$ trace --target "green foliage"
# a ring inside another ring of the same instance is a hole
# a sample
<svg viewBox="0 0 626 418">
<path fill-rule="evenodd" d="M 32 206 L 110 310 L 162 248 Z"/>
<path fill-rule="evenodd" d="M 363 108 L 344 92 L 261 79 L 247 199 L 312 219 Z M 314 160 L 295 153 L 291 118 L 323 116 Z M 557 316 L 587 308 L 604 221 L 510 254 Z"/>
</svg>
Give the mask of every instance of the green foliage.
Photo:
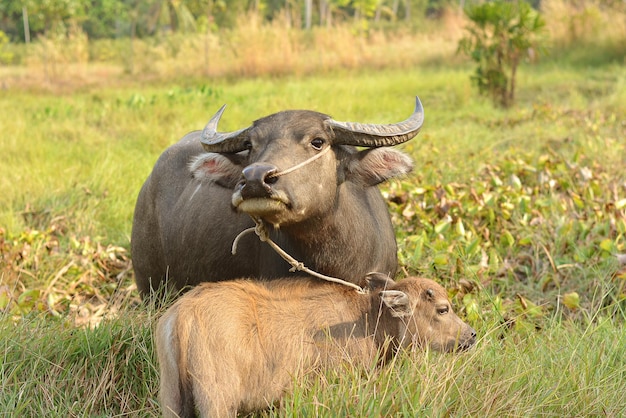
<svg viewBox="0 0 626 418">
<path fill-rule="evenodd" d="M 110 38 L 114 38 L 127 33 L 124 30 L 126 25 L 120 24 L 130 19 L 130 2 L 115 0 L 101 0 L 99 1 L 91 1 L 86 16 L 82 25 L 84 31 L 88 34 L 91 39 Z"/>
<path fill-rule="evenodd" d="M 4 32 L 0 30 L 0 64 L 10 64 L 12 61 L 14 56 L 13 52 L 7 49 L 7 47 L 9 44 L 9 38 Z"/>
<path fill-rule="evenodd" d="M 509 107 L 514 103 L 515 95 L 517 69 L 522 59 L 530 54 L 538 54 L 542 47 L 540 36 L 545 25 L 543 18 L 524 0 L 509 1 L 505 0 L 498 0 L 466 7 L 465 13 L 472 23 L 467 29 L 469 34 L 459 41 L 459 50 L 469 55 L 478 66 L 472 79 L 479 89 L 480 93 L 490 95 L 494 102 L 504 107 Z"/>
<path fill-rule="evenodd" d="M 394 221 L 400 234 L 400 258 L 408 272 L 443 277 L 461 277 L 484 286 L 495 287 L 509 294 L 528 290 L 522 283 L 532 283 L 532 287 L 538 286 L 546 295 L 564 288 L 584 290 L 586 286 L 580 282 L 582 272 L 574 266 L 611 264 L 615 262 L 611 255 L 626 252 L 626 220 L 623 198 L 613 193 L 619 182 L 606 173 L 601 165 L 587 166 L 585 160 L 572 160 L 551 149 L 540 155 L 532 155 L 516 149 L 496 163 L 486 163 L 468 183 L 458 182 L 443 184 L 423 182 L 416 188 L 413 181 L 391 183 L 388 194 L 394 205 Z M 604 296 L 610 304 L 624 298 L 617 287 Z M 618 145 L 620 152 L 626 151 Z"/>
<path fill-rule="evenodd" d="M 85 17 L 88 4 L 88 0 L 48 0 L 44 1 L 32 0 L 13 1 L 9 0 L 0 0 L 0 16 L 9 17 L 14 23 L 19 32 L 18 36 L 22 36 L 24 32 L 23 17 L 23 10 L 27 11 L 30 33 L 65 33 L 69 27 L 79 24 Z"/>
<path fill-rule="evenodd" d="M 72 27 L 78 27 L 92 39 L 128 37 L 146 37 L 173 32 L 188 33 L 198 31 L 204 32 L 208 29 L 232 29 L 248 12 L 260 16 L 265 24 L 285 16 L 289 27 L 304 27 L 305 2 L 300 0 L 104 0 L 49 0 L 45 1 L 25 0 L 20 1 L 0 0 L 0 29 L 8 33 L 13 41 L 24 41 L 23 6 L 27 12 L 32 39 L 51 33 L 65 33 Z M 399 16 L 409 19 L 411 9 L 416 18 L 422 18 L 426 0 L 399 0 L 395 1 L 367 0 L 326 0 L 310 3 L 311 23 L 315 25 L 326 26 L 333 22 L 358 20 L 359 24 L 366 26 L 371 19 L 393 21 Z M 430 0 L 434 5 L 445 0 Z"/>
</svg>

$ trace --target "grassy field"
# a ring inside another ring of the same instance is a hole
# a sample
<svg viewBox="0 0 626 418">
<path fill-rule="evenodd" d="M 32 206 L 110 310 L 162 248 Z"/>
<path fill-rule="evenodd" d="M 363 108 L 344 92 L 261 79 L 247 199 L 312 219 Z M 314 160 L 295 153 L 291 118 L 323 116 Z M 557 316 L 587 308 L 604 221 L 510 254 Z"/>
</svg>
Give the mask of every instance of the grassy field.
<svg viewBox="0 0 626 418">
<path fill-rule="evenodd" d="M 599 60 L 576 50 L 520 70 L 518 104 L 505 112 L 477 95 L 469 83 L 470 66 L 453 57 L 451 66 L 435 61 L 398 68 L 340 68 L 299 76 L 228 78 L 183 77 L 106 83 L 64 90 L 36 89 L 29 84 L 0 91 L 0 282 L 0 416 L 158 416 L 158 375 L 152 343 L 152 328 L 159 311 L 139 305 L 130 270 L 129 238 L 135 197 L 159 154 L 188 131 L 200 129 L 222 104 L 229 104 L 220 128 L 233 131 L 266 114 L 291 107 L 320 110 L 340 120 L 396 122 L 411 114 L 414 95 L 420 95 L 427 116 L 421 135 L 402 147 L 417 162 L 413 175 L 382 186 L 396 229 L 403 273 L 434 277 L 448 288 L 457 311 L 479 331 L 476 349 L 458 356 L 426 352 L 402 353 L 389 368 L 362 371 L 349 366 L 294 383 L 294 392 L 277 408 L 260 416 L 620 416 L 626 415 L 626 260 L 626 71 L 623 61 Z"/>
</svg>

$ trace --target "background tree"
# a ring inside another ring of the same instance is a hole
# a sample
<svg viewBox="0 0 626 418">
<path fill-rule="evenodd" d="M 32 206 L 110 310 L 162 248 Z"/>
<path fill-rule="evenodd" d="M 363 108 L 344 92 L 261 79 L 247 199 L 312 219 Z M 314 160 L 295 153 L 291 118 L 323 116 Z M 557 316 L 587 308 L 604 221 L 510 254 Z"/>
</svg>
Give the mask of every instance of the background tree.
<svg viewBox="0 0 626 418">
<path fill-rule="evenodd" d="M 82 24 L 86 17 L 86 12 L 87 0 L 48 0 L 44 1 L 34 0 L 0 0 L 0 21 L 2 24 L 1 30 L 5 31 L 13 40 L 24 39 L 24 15 L 28 15 L 28 22 L 29 32 L 32 37 L 42 34 L 53 32 L 58 33 L 66 33 L 69 27 Z"/>
<path fill-rule="evenodd" d="M 130 21 L 130 3 L 118 0 L 91 0 L 88 7 L 86 18 L 83 24 L 83 29 L 91 39 L 108 38 L 114 38 L 128 35 L 125 31 L 127 24 L 123 24 Z"/>
<path fill-rule="evenodd" d="M 479 89 L 480 93 L 490 95 L 494 101 L 504 107 L 512 105 L 515 97 L 516 79 L 517 69 L 522 59 L 530 54 L 537 54 L 542 47 L 542 33 L 545 23 L 541 15 L 530 6 L 525 0 L 512 1 L 498 0 L 478 5 L 471 5 L 465 8 L 465 13 L 472 23 L 467 29 L 468 33 L 459 43 L 459 50 L 469 55 L 478 66 L 472 79 Z"/>
</svg>

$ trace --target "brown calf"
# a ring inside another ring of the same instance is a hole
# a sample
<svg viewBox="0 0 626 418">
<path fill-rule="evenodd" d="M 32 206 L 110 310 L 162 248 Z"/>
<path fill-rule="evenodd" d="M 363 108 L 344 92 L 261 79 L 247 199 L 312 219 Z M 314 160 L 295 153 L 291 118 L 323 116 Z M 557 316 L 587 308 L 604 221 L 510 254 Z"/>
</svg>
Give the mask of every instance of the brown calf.
<svg viewBox="0 0 626 418">
<path fill-rule="evenodd" d="M 412 277 L 395 282 L 383 275 L 374 273 L 367 277 L 369 293 L 361 294 L 345 286 L 308 279 L 277 280 L 265 282 L 241 280 L 202 284 L 181 297 L 159 320 L 156 332 L 156 343 L 161 375 L 160 400 L 166 417 L 172 416 L 193 417 L 197 410 L 202 417 L 220 417 L 267 408 L 282 396 L 299 373 L 312 367 L 328 367 L 345 360 L 371 365 L 382 348 L 382 360 L 387 359 L 400 347 L 428 345 L 435 350 L 446 351 L 469 348 L 474 344 L 476 333 L 453 312 L 444 288 L 432 280 Z"/>
</svg>

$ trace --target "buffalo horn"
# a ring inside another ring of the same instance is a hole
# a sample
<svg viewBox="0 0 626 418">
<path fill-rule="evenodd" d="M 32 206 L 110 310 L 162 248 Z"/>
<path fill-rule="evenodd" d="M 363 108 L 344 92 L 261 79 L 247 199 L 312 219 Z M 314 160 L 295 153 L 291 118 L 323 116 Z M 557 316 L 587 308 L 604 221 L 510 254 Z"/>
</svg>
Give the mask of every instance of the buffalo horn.
<svg viewBox="0 0 626 418">
<path fill-rule="evenodd" d="M 418 97 L 416 97 L 416 105 L 413 114 L 405 121 L 393 124 L 365 124 L 353 122 L 341 122 L 329 119 L 325 122 L 335 132 L 335 139 L 332 144 L 341 144 L 368 147 L 378 147 L 398 145 L 411 139 L 417 135 L 421 128 L 424 120 L 424 113 L 422 105 Z"/>
<path fill-rule="evenodd" d="M 248 148 L 247 141 L 249 127 L 232 132 L 217 132 L 217 126 L 222 115 L 225 109 L 226 105 L 223 105 L 207 124 L 201 134 L 201 142 L 206 152 L 227 153 L 235 153 L 243 151 Z"/>
</svg>

